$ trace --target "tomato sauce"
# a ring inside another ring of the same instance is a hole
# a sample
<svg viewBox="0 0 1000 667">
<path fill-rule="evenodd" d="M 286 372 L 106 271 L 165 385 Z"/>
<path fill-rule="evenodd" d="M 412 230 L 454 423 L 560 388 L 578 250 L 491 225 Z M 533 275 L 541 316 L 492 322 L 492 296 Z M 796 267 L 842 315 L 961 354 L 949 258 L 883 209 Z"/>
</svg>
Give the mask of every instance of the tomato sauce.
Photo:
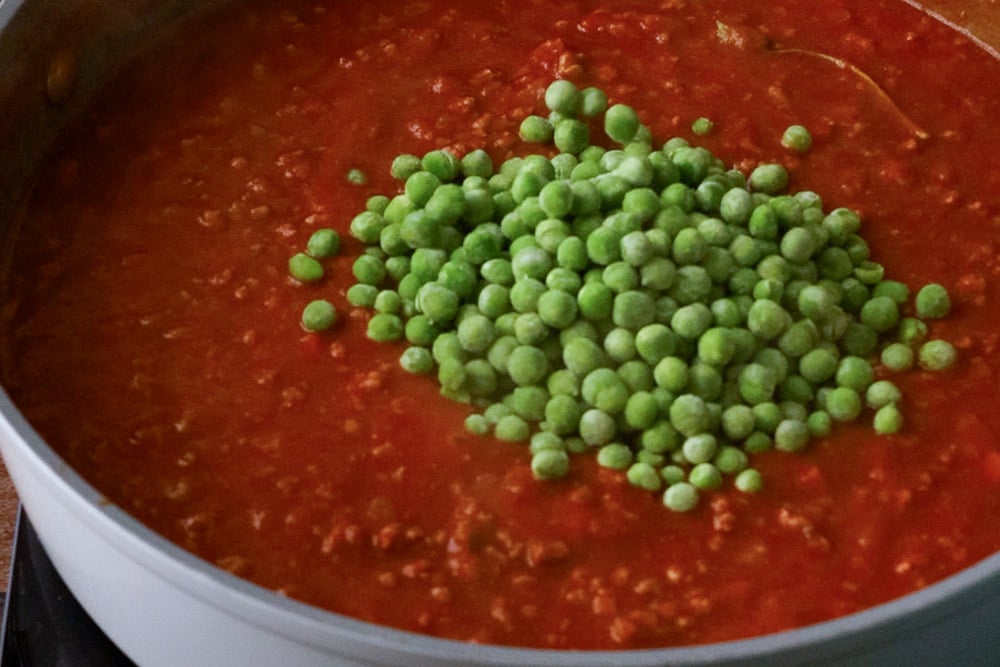
<svg viewBox="0 0 1000 667">
<path fill-rule="evenodd" d="M 295 598 L 368 621 L 459 640 L 538 647 L 592 649 L 687 645 L 765 634 L 849 614 L 926 586 L 1000 550 L 1000 357 L 1000 175 L 994 152 L 1000 141 L 1000 64 L 963 37 L 898 1 L 845 0 L 619 2 L 612 0 L 357 2 L 251 0 L 188 27 L 127 70 L 61 144 L 27 203 L 7 278 L 3 342 L 3 382 L 32 423 L 69 463 L 113 501 L 174 542 L 235 574 Z M 541 111 L 540 93 L 557 76 L 604 88 L 612 100 L 633 104 L 659 141 L 682 135 L 744 170 L 771 160 L 787 165 L 794 189 L 812 189 L 831 207 L 852 206 L 864 215 L 863 233 L 889 276 L 915 288 L 935 280 L 952 291 L 953 315 L 932 323 L 932 334 L 957 344 L 961 361 L 953 371 L 901 375 L 906 426 L 897 436 L 874 436 L 869 413 L 798 454 L 755 454 L 767 490 L 752 496 L 724 487 L 689 514 L 678 514 L 586 456 L 575 457 L 566 480 L 534 482 L 526 447 L 469 435 L 461 427 L 468 408 L 440 397 L 433 379 L 409 375 L 398 367 L 399 346 L 375 344 L 364 337 L 368 312 L 351 309 L 344 295 L 359 244 L 346 236 L 349 221 L 372 194 L 397 192 L 388 167 L 396 153 L 485 147 L 496 161 L 533 150 L 516 137 L 521 117 Z M 284 267 L 316 228 L 339 228 L 346 245 L 321 285 L 293 285 Z M 297 318 L 306 302 L 331 299 L 343 315 L 335 330 L 321 335 L 303 333 Z M 795 122 L 812 130 L 813 148 L 799 155 L 780 146 L 781 132 Z M 700 115 L 714 120 L 713 133 L 696 138 L 689 127 Z M 350 169 L 363 170 L 367 184 L 348 182 Z"/>
</svg>

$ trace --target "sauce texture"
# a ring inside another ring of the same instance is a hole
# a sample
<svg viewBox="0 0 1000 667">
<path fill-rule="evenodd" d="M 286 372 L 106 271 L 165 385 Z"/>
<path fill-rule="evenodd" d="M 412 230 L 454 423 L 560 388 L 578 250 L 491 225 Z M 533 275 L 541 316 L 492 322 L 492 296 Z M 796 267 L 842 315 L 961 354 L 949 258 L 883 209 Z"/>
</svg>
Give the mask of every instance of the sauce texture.
<svg viewBox="0 0 1000 667">
<path fill-rule="evenodd" d="M 27 202 L 6 281 L 3 342 L 4 385 L 47 442 L 111 500 L 174 542 L 235 574 L 297 599 L 368 621 L 458 640 L 553 648 L 602 649 L 688 645 L 766 634 L 848 614 L 920 589 L 1000 550 L 1000 203 L 1000 63 L 956 33 L 901 2 L 846 0 L 616 2 L 611 0 L 360 2 L 249 0 L 198 22 L 131 67 L 61 144 Z M 897 436 L 875 436 L 867 415 L 796 454 L 773 452 L 753 456 L 767 488 L 754 496 L 725 487 L 688 515 L 666 511 L 657 496 L 629 486 L 622 474 L 575 456 L 567 479 L 543 484 L 532 479 L 527 447 L 464 433 L 467 407 L 439 396 L 435 381 L 398 368 L 399 345 L 379 345 L 364 337 L 368 311 L 350 309 L 344 295 L 359 246 L 346 229 L 370 195 L 397 191 L 388 167 L 397 153 L 485 148 L 496 162 L 535 150 L 517 137 L 521 118 L 541 111 L 541 92 L 562 76 L 636 108 L 658 143 L 680 135 L 746 172 L 762 162 L 780 161 L 791 173 L 790 189 L 817 191 L 828 209 L 845 205 L 863 214 L 862 233 L 890 276 L 915 288 L 938 281 L 952 292 L 953 311 L 930 331 L 960 348 L 959 365 L 948 372 L 898 375 L 907 425 Z M 292 285 L 285 264 L 321 226 L 340 230 L 345 246 L 321 285 Z M 328 334 L 304 333 L 297 315 L 315 297 L 334 301 L 342 321 Z M 814 145 L 802 155 L 780 146 L 782 131 L 792 123 L 809 127 Z M 698 116 L 713 119 L 714 130 L 702 138 L 689 129 Z M 367 174 L 365 185 L 347 180 L 351 168 Z"/>
</svg>

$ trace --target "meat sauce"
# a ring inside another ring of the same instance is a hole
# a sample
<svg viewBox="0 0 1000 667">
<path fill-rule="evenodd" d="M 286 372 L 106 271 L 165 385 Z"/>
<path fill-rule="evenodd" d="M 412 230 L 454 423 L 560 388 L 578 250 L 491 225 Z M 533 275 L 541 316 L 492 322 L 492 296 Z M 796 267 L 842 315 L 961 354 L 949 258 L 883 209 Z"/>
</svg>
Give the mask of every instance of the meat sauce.
<svg viewBox="0 0 1000 667">
<path fill-rule="evenodd" d="M 1000 550 L 1000 357 L 1000 176 L 995 154 L 1000 138 L 1000 64 L 965 38 L 901 2 L 845 0 L 615 2 L 610 0 L 359 2 L 251 0 L 199 20 L 133 64 L 64 140 L 39 178 L 25 210 L 7 278 L 3 368 L 6 389 L 45 439 L 107 497 L 167 538 L 235 574 L 294 598 L 367 621 L 447 638 L 519 646 L 601 649 L 689 645 L 765 634 L 849 614 L 921 588 Z M 952 291 L 953 313 L 931 329 L 960 348 L 960 362 L 953 371 L 899 375 L 906 425 L 898 435 L 876 436 L 869 413 L 798 454 L 774 452 L 752 456 L 767 485 L 761 494 L 743 494 L 727 485 L 681 515 L 586 456 L 574 457 L 567 479 L 542 483 L 531 477 L 527 447 L 468 434 L 461 425 L 470 408 L 439 396 L 434 379 L 406 374 L 397 364 L 401 346 L 376 344 L 364 336 L 368 311 L 351 309 L 345 297 L 359 244 L 347 235 L 348 224 L 372 194 L 398 192 L 388 167 L 397 153 L 485 148 L 496 161 L 535 150 L 516 135 L 521 117 L 541 111 L 540 94 L 558 76 L 603 88 L 612 100 L 634 105 L 658 142 L 681 135 L 745 171 L 770 160 L 787 166 L 793 190 L 815 190 L 828 206 L 858 209 L 874 258 L 912 288 L 937 281 Z M 321 226 L 339 229 L 346 243 L 322 284 L 294 285 L 285 262 Z M 342 315 L 332 332 L 303 332 L 298 313 L 312 298 L 330 298 Z M 802 155 L 781 147 L 781 133 L 792 123 L 810 128 L 814 146 Z M 703 115 L 715 123 L 709 136 L 693 136 L 690 123 Z M 352 168 L 367 174 L 364 185 L 347 180 Z"/>
</svg>

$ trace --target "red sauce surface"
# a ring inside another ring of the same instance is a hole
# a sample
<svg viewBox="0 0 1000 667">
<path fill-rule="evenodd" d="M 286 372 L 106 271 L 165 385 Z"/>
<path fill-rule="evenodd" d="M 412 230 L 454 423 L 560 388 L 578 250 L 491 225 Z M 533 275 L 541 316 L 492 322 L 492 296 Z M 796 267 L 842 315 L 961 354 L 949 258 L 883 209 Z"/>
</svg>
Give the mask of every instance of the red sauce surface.
<svg viewBox="0 0 1000 667">
<path fill-rule="evenodd" d="M 4 383 L 34 425 L 70 463 L 107 496 L 156 530 L 211 562 L 286 595 L 373 622 L 462 640 L 559 648 L 617 648 L 692 644 L 763 634 L 847 614 L 926 586 L 1000 549 L 1000 360 L 997 355 L 1000 300 L 1000 168 L 1000 63 L 941 25 L 899 2 L 850 0 L 616 2 L 608 0 L 361 2 L 251 1 L 182 35 L 128 72 L 70 136 L 38 180 L 12 260 L 4 320 Z M 395 363 L 401 348 L 365 339 L 366 312 L 351 310 L 344 296 L 357 243 L 349 239 L 327 282 L 309 287 L 291 284 L 285 262 L 322 225 L 343 231 L 369 195 L 397 191 L 387 168 L 396 153 L 484 146 L 496 160 L 535 149 L 516 139 L 519 120 L 540 108 L 540 92 L 559 75 L 604 88 L 613 100 L 633 104 L 659 140 L 684 135 L 744 170 L 767 160 L 787 164 L 794 189 L 815 189 L 829 207 L 852 206 L 864 215 L 863 233 L 889 276 L 916 287 L 935 280 L 952 290 L 954 313 L 931 328 L 961 349 L 955 371 L 900 375 L 907 427 L 891 438 L 872 435 L 867 416 L 799 454 L 756 455 L 768 488 L 758 496 L 720 490 L 690 514 L 676 514 L 588 457 L 575 457 L 569 478 L 552 484 L 532 481 L 526 448 L 464 434 L 466 407 L 439 397 L 433 380 L 406 374 Z M 304 335 L 297 313 L 320 295 L 335 301 L 344 319 L 331 335 Z M 781 131 L 794 122 L 811 128 L 815 145 L 802 156 L 780 147 Z M 846 60 L 876 81 L 898 110 L 849 70 L 801 49 Z M 699 115 L 715 121 L 713 134 L 695 138 L 688 128 Z M 368 173 L 366 186 L 351 185 L 344 176 L 353 167 Z M 719 41 L 717 20 L 737 38 Z"/>
</svg>

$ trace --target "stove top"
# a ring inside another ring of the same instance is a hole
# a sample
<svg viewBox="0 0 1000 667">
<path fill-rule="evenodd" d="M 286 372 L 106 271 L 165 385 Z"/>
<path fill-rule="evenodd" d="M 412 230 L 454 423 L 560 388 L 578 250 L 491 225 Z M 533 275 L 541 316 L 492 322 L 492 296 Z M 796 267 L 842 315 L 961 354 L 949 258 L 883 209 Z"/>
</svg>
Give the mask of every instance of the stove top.
<svg viewBox="0 0 1000 667">
<path fill-rule="evenodd" d="M 2 634 L 3 640 L 0 667 L 135 667 L 133 663 L 107 638 L 82 608 L 67 588 L 49 560 L 23 509 L 19 515 L 15 538 L 13 562 L 4 609 Z"/>
</svg>

